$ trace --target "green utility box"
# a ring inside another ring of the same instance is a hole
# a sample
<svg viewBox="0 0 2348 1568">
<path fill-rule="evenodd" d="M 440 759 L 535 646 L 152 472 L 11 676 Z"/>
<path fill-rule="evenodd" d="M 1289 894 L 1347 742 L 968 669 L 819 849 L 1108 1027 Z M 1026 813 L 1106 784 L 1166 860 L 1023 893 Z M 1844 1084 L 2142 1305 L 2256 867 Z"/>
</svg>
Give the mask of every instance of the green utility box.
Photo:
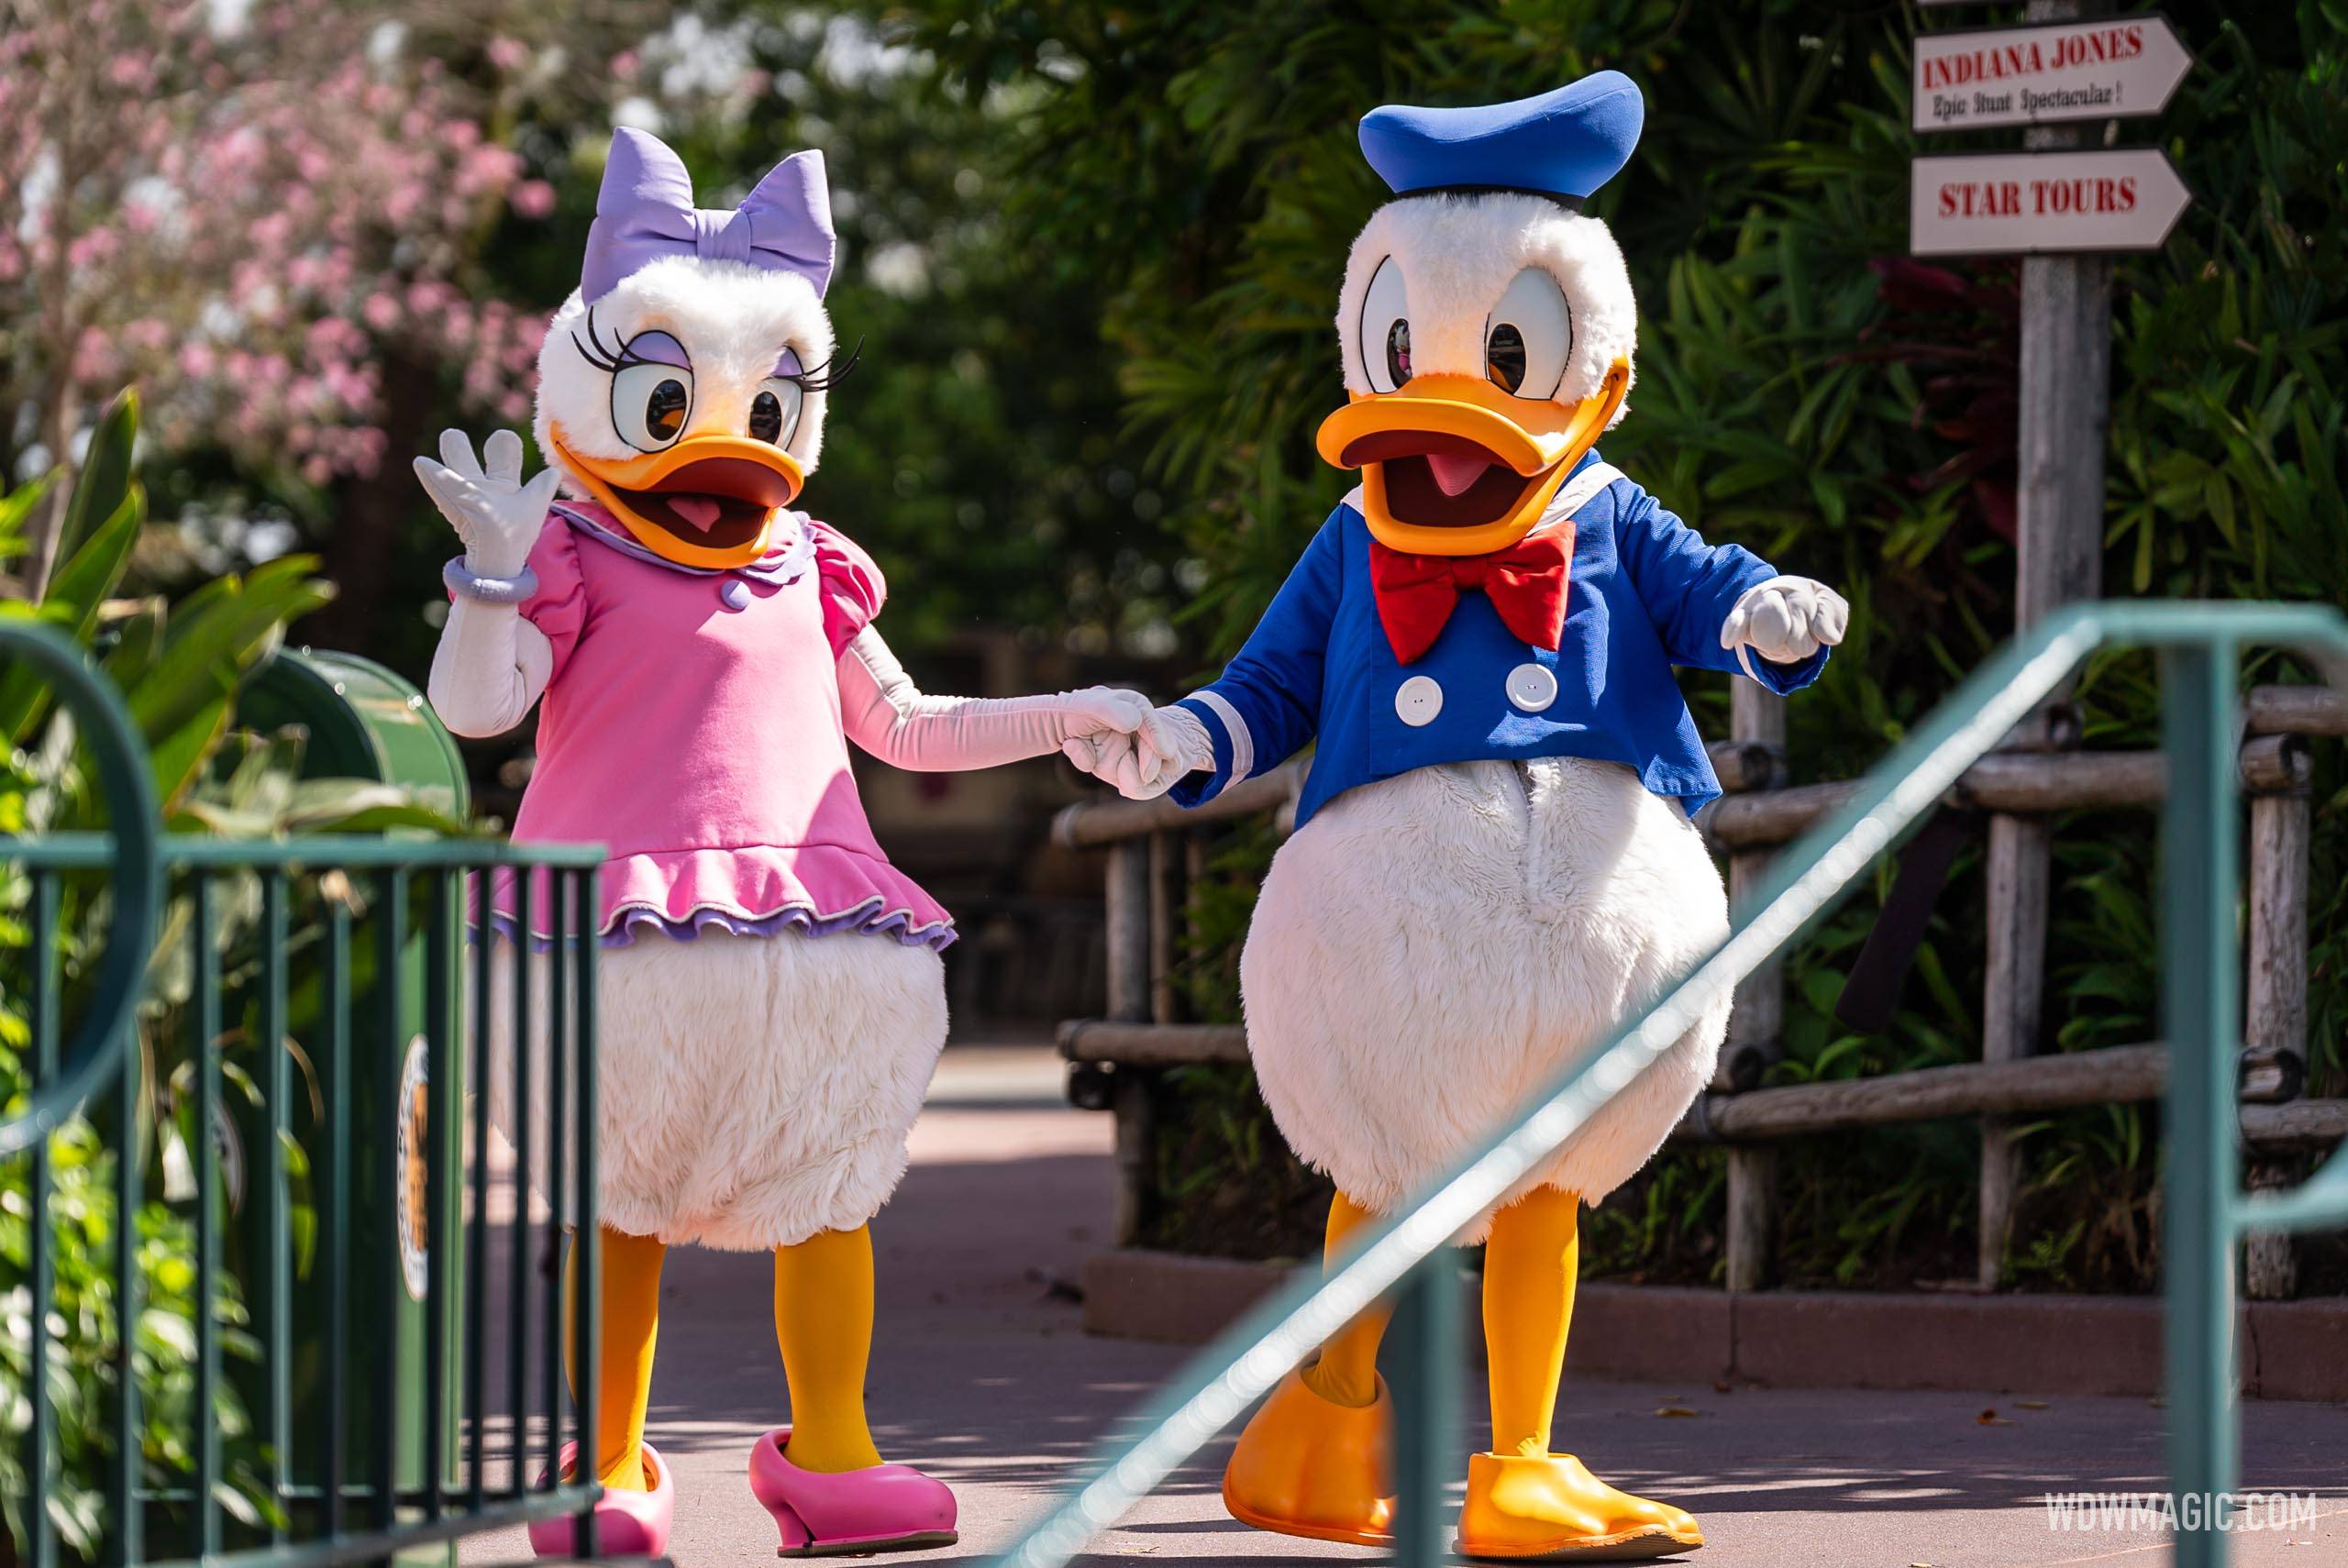
<svg viewBox="0 0 2348 1568">
<path fill-rule="evenodd" d="M 288 1471 L 297 1487 L 323 1482 L 327 1415 L 337 1391 L 343 1414 L 340 1463 L 346 1486 L 368 1486 L 381 1473 L 387 1434 L 396 1432 L 391 1466 L 397 1489 L 411 1496 L 426 1485 L 427 1392 L 437 1381 L 442 1480 L 449 1478 L 463 1406 L 462 1264 L 465 1051 L 460 1032 L 464 891 L 457 875 L 404 875 L 404 915 L 395 934 L 386 932 L 390 890 L 382 873 L 353 869 L 349 880 L 362 902 L 350 925 L 347 1085 L 331 1083 L 331 1010 L 314 987 L 297 987 L 287 1017 L 297 1051 L 288 1128 L 307 1168 L 295 1198 L 306 1197 L 320 1233 L 314 1259 L 328 1258 L 330 1143 L 319 1114 L 341 1099 L 350 1134 L 344 1209 L 351 1232 L 339 1367 L 327 1365 L 331 1291 L 321 1261 L 295 1272 L 285 1304 L 295 1353 L 288 1368 L 251 1367 L 252 1377 L 285 1376 L 293 1396 Z M 253 675 L 238 701 L 237 723 L 265 734 L 297 725 L 307 733 L 302 777 L 359 778 L 402 786 L 432 809 L 463 821 L 471 801 L 461 754 L 420 692 L 393 671 L 354 655 L 284 649 Z M 325 895 L 305 878 L 289 911 L 295 941 L 324 941 Z M 449 1273 L 439 1292 L 439 1371 L 434 1377 L 425 1297 L 427 1245 Z M 230 1229 L 249 1260 L 265 1256 L 264 1205 L 243 1203 Z M 230 1096 L 241 1114 L 238 1134 L 249 1155 L 263 1148 L 268 1129 L 241 1096 Z M 428 1199 L 427 1150 L 437 1143 L 448 1177 L 437 1206 Z M 355 1523 L 371 1518 L 369 1506 L 352 1497 L 345 1516 Z"/>
<path fill-rule="evenodd" d="M 424 695 L 397 674 L 363 657 L 306 648 L 281 651 L 249 679 L 238 703 L 238 723 L 265 732 L 297 723 L 309 733 L 304 771 L 305 778 L 357 778 L 401 785 L 415 791 L 423 803 L 461 820 L 471 801 L 462 757 L 450 734 L 433 713 Z"/>
</svg>

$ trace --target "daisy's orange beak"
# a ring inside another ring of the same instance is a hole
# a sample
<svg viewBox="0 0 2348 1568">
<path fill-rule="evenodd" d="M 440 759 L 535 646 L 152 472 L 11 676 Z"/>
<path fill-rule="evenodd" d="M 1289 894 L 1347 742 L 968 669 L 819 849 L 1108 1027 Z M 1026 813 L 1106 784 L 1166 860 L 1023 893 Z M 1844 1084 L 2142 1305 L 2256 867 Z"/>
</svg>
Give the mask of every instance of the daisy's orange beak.
<svg viewBox="0 0 2348 1568">
<path fill-rule="evenodd" d="M 1570 405 L 1521 399 L 1481 378 L 1450 374 L 1416 376 L 1391 393 L 1357 394 L 1324 422 L 1315 439 L 1319 455 L 1332 466 L 1362 470 L 1365 518 L 1374 536 L 1390 548 L 1425 555 L 1474 556 L 1506 548 L 1530 533 L 1567 474 L 1594 444 L 1622 406 L 1631 375 L 1628 360 L 1616 360 L 1592 395 Z"/>
<path fill-rule="evenodd" d="M 771 443 L 729 435 L 690 436 L 660 450 L 615 461 L 583 457 L 570 447 L 559 425 L 550 433 L 559 457 L 639 543 L 666 559 L 694 568 L 722 569 L 747 565 L 765 554 L 777 515 L 803 489 L 803 471 L 790 454 Z"/>
</svg>

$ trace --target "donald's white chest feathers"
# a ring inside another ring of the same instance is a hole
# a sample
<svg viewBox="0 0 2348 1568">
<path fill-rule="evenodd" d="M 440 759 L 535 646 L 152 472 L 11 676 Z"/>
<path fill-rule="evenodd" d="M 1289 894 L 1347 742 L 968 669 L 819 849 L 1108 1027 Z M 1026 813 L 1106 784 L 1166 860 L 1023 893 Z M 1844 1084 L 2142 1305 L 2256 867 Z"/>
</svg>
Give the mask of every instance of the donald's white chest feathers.
<svg viewBox="0 0 2348 1568">
<path fill-rule="evenodd" d="M 1282 849 L 1266 880 L 1242 966 L 1249 1038 L 1264 1095 L 1293 1147 L 1358 1203 L 1382 1209 L 1434 1176 L 1727 933 L 1726 892 L 1698 834 L 1676 803 L 1652 794 L 1619 765 L 1561 758 L 1428 767 L 1348 791 L 1329 803 Z M 1544 1178 L 1596 1200 L 1645 1164 L 1710 1075 L 1727 1017 L 1723 1004 L 1567 1144 Z"/>
</svg>

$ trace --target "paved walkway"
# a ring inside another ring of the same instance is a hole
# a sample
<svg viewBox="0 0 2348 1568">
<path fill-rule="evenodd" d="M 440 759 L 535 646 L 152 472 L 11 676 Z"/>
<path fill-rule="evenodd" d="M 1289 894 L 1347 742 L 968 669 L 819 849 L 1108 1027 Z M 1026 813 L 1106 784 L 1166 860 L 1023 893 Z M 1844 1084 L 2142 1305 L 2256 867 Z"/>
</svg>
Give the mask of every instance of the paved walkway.
<svg viewBox="0 0 2348 1568">
<path fill-rule="evenodd" d="M 876 1226 L 883 1306 L 869 1400 L 883 1451 L 950 1481 L 961 1502 L 962 1545 L 900 1561 L 977 1562 L 1002 1545 L 1187 1353 L 1083 1336 L 1069 1286 L 1085 1253 L 1105 1244 L 1110 1218 L 1109 1119 L 1060 1105 L 1057 1066 L 1041 1053 L 991 1049 L 950 1052 L 914 1145 L 914 1169 Z M 1700 1515 L 1711 1544 L 1688 1560 L 1700 1568 L 2047 1568 L 2077 1562 L 2152 1568 L 2171 1555 L 2154 1532 L 2050 1530 L 2045 1493 L 2152 1491 L 2161 1485 L 2161 1413 L 2143 1400 L 2066 1398 L 2039 1409 L 2002 1396 L 1752 1390 L 1572 1382 L 1563 1402 L 1558 1438 L 1618 1484 L 1678 1502 Z M 762 1257 L 681 1251 L 668 1266 L 651 1437 L 676 1465 L 681 1501 L 671 1556 L 683 1568 L 771 1561 L 775 1537 L 741 1478 L 747 1445 L 783 1411 L 784 1390 L 769 1314 L 769 1266 Z M 2314 1525 L 2238 1538 L 2237 1565 L 2328 1568 L 2348 1563 L 2348 1408 L 2260 1403 L 2245 1410 L 2245 1485 L 2318 1494 Z M 1370 1562 L 1376 1553 L 1249 1532 L 1224 1517 L 1216 1495 L 1220 1446 L 1097 1544 L 1095 1562 L 1138 1559 L 1167 1564 Z M 469 1561 L 515 1561 L 527 1551 L 515 1531 L 470 1549 Z M 1696 1409 L 1695 1417 L 1658 1417 L 1667 1403 Z"/>
</svg>

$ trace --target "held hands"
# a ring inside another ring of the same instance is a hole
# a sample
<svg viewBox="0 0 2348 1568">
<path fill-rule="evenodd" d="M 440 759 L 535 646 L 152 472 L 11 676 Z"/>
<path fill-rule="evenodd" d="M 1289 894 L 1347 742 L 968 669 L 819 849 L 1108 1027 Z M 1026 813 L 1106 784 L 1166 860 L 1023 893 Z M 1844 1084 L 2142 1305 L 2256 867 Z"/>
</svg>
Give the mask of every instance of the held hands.
<svg viewBox="0 0 2348 1568">
<path fill-rule="evenodd" d="M 1797 664 L 1844 640 L 1850 608 L 1842 597 L 1825 585 L 1806 578 L 1778 576 L 1758 584 L 1741 596 L 1722 625 L 1720 646 L 1736 652 L 1750 675 L 1752 656 L 1774 664 Z"/>
<path fill-rule="evenodd" d="M 1074 766 L 1111 785 L 1128 800 L 1146 801 L 1163 794 L 1192 770 L 1213 767 L 1213 748 L 1202 723 L 1189 709 L 1163 707 L 1147 712 L 1133 732 L 1069 739 L 1062 752 Z"/>
<path fill-rule="evenodd" d="M 480 578 L 513 579 L 522 572 L 543 525 L 560 475 L 551 465 L 526 484 L 521 480 L 524 444 L 513 431 L 501 429 L 488 436 L 478 458 L 465 433 L 450 428 L 440 436 L 440 461 L 420 457 L 413 464 L 420 481 L 465 545 L 467 569 Z"/>
<path fill-rule="evenodd" d="M 1145 723 L 1152 712 L 1148 699 L 1138 691 L 1099 686 L 1058 694 L 1057 714 L 1063 737 L 1062 752 L 1075 760 L 1080 749 L 1118 742 L 1130 743 L 1133 733 Z"/>
</svg>

